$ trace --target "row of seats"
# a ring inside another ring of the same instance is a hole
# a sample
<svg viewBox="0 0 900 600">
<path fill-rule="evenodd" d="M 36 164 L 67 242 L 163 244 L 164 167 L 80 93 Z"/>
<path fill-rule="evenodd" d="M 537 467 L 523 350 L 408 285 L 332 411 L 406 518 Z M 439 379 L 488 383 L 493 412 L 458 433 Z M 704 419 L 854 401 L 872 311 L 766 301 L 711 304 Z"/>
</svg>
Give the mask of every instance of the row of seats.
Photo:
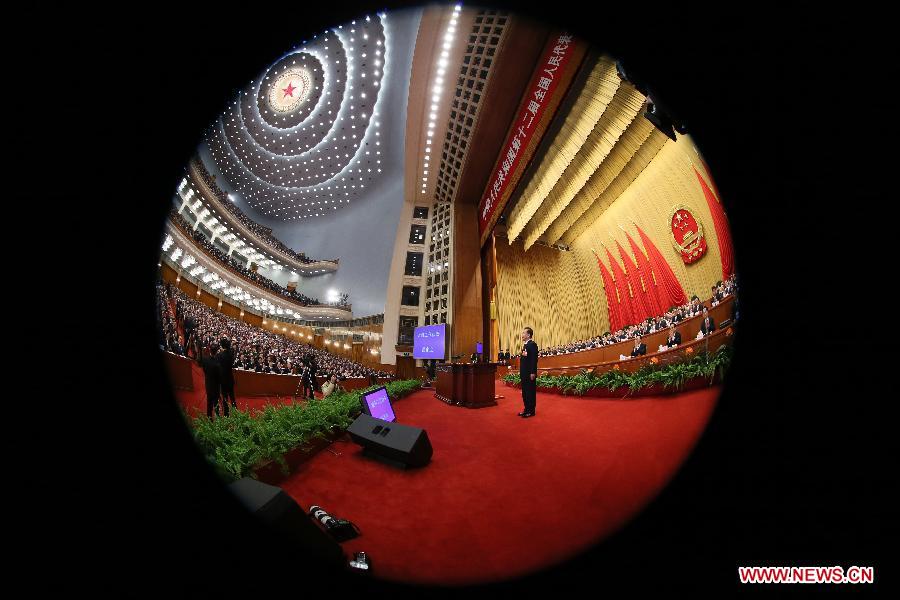
<svg viewBox="0 0 900 600">
<path fill-rule="evenodd" d="M 662 315 L 648 319 L 641 323 L 625 327 L 615 332 L 607 332 L 589 339 L 579 340 L 539 350 L 539 356 L 552 356 L 584 351 L 602 347 L 634 339 L 637 336 L 643 336 L 664 330 L 671 324 L 677 324 L 702 313 L 703 304 L 695 295 L 692 300 L 685 305 L 672 308 Z M 729 279 L 721 282 L 711 288 L 711 305 L 716 306 L 728 296 L 737 293 L 737 283 L 736 278 L 733 274 Z M 732 310 L 737 311 L 737 300 L 735 299 Z"/>
</svg>

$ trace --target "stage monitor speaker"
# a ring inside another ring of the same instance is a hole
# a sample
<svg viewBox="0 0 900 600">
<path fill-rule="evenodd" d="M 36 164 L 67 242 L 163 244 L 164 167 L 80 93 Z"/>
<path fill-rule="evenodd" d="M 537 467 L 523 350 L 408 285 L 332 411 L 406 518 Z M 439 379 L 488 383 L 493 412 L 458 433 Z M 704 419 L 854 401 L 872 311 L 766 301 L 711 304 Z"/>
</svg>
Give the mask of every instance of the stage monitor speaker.
<svg viewBox="0 0 900 600">
<path fill-rule="evenodd" d="M 426 432 L 420 428 L 380 420 L 363 413 L 350 425 L 348 432 L 353 442 L 360 445 L 367 451 L 372 454 L 406 466 L 418 467 L 426 465 L 431 459 L 433 451 Z"/>
<path fill-rule="evenodd" d="M 346 566 L 346 560 L 341 546 L 316 524 L 298 504 L 279 487 L 269 485 L 248 477 L 229 484 L 229 489 L 242 504 L 261 521 L 284 537 L 288 543 L 295 544 L 305 554 L 322 562 L 324 566 L 328 566 L 340 569 Z"/>
</svg>

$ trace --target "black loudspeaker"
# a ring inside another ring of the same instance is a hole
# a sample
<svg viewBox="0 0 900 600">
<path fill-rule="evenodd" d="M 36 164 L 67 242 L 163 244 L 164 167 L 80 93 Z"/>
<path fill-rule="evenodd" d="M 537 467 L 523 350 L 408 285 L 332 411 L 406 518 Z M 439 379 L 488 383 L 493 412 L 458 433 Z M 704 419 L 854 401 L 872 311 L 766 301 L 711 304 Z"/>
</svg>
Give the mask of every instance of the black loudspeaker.
<svg viewBox="0 0 900 600">
<path fill-rule="evenodd" d="M 348 432 L 353 442 L 362 446 L 368 453 L 405 466 L 417 467 L 426 465 L 431 459 L 433 451 L 426 432 L 420 428 L 380 420 L 363 413 L 350 425 Z"/>
<path fill-rule="evenodd" d="M 282 535 L 288 543 L 295 544 L 304 553 L 328 566 L 340 569 L 346 565 L 346 560 L 341 546 L 317 525 L 295 501 L 279 487 L 269 485 L 248 477 L 229 484 L 229 489 L 245 507 L 270 528 Z"/>
</svg>

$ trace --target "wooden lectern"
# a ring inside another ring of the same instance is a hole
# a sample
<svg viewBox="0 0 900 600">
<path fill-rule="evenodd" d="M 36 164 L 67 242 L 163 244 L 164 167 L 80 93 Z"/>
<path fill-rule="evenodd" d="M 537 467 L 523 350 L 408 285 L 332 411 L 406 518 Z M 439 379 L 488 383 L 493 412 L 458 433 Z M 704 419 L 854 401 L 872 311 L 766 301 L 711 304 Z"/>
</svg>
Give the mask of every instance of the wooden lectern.
<svg viewBox="0 0 900 600">
<path fill-rule="evenodd" d="M 496 405 L 495 394 L 495 379 L 496 363 L 487 363 L 461 364 L 445 363 L 436 365 L 437 376 L 435 397 L 449 404 L 474 408 Z"/>
</svg>

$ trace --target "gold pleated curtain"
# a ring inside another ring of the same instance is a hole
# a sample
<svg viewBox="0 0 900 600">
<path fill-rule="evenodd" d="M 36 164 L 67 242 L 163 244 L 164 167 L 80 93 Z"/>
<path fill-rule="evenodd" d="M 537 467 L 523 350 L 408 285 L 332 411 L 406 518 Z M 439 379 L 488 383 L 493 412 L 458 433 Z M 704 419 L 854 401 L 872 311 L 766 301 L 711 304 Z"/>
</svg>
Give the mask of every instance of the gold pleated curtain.
<svg viewBox="0 0 900 600">
<path fill-rule="evenodd" d="M 629 187 L 648 166 L 669 139 L 645 119 L 635 121 L 635 127 L 639 129 L 641 121 L 646 122 L 652 129 L 637 151 L 602 191 L 592 201 L 584 203 L 589 206 L 580 214 L 571 210 L 566 212 L 558 221 L 560 230 L 564 230 L 557 242 L 570 247 L 579 236 L 600 219 L 603 214 Z M 559 234 L 559 230 L 554 229 L 553 235 L 546 236 L 549 238 Z M 585 189 L 584 193 L 589 198 L 592 192 Z M 602 180 L 598 179 L 598 187 L 602 187 Z M 602 170 L 603 174 L 610 171 Z"/>
<path fill-rule="evenodd" d="M 632 119 L 625 130 L 620 133 L 618 128 L 623 122 L 618 123 L 615 129 L 608 127 L 606 135 L 609 140 L 610 131 L 616 131 L 616 137 L 610 149 L 603 143 L 603 154 L 593 153 L 588 157 L 584 166 L 589 175 L 586 181 L 570 181 L 565 193 L 572 199 L 563 206 L 561 202 L 553 209 L 552 222 L 546 221 L 539 227 L 529 227 L 530 232 L 528 240 L 536 241 L 539 236 L 549 244 L 558 244 L 563 236 L 569 229 L 601 196 L 638 155 L 640 150 L 655 130 L 652 124 L 635 112 Z M 629 114 L 636 103 L 640 109 L 640 95 L 635 99 L 632 95 L 631 100 L 639 100 L 629 107 Z"/>
<path fill-rule="evenodd" d="M 601 117 L 575 157 L 558 177 L 556 184 L 542 201 L 524 230 L 525 246 L 526 251 L 540 238 L 549 226 L 565 209 L 590 178 L 601 168 L 624 132 L 634 120 L 644 101 L 644 97 L 630 86 L 623 83 L 618 89 Z"/>
<path fill-rule="evenodd" d="M 497 309 L 500 343 L 503 349 L 511 348 L 515 352 L 521 348 L 521 330 L 528 325 L 534 329 L 536 342 L 541 348 L 593 336 L 608 330 L 609 319 L 599 271 L 592 255 L 580 251 L 562 252 L 540 245 L 534 246 L 526 252 L 520 240 L 512 244 L 502 243 L 496 244 L 498 273 L 497 290 Z"/>
<path fill-rule="evenodd" d="M 549 148 L 539 169 L 527 184 L 520 200 L 510 214 L 508 229 L 509 240 L 515 240 L 521 233 L 591 134 L 620 87 L 621 81 L 616 72 L 615 64 L 607 58 L 600 58 L 590 73 L 585 87 L 578 97 Z"/>
<path fill-rule="evenodd" d="M 702 299 L 709 299 L 712 286 L 721 279 L 721 260 L 711 214 L 693 169 L 700 159 L 689 136 L 679 135 L 677 142 L 668 139 L 649 164 L 634 180 L 572 243 L 572 247 L 586 252 L 602 243 L 612 248 L 617 240 L 625 249 L 629 248 L 627 238 L 620 227 L 625 228 L 637 241 L 635 224 L 639 225 L 649 236 L 665 258 L 689 297 L 695 294 Z M 673 245 L 670 220 L 676 205 L 683 205 L 689 208 L 702 224 L 707 246 L 707 254 L 694 264 L 686 265 Z"/>
<path fill-rule="evenodd" d="M 688 296 L 695 294 L 704 300 L 710 297 L 710 289 L 721 277 L 721 265 L 716 235 L 709 210 L 693 169 L 700 159 L 689 137 L 680 135 L 676 143 L 653 129 L 641 143 L 643 125 L 634 124 L 633 138 L 628 143 L 639 147 L 632 157 L 585 212 L 575 219 L 574 230 L 582 229 L 574 239 L 562 238 L 572 249 L 566 253 L 537 243 L 526 251 L 522 239 L 509 243 L 497 240 L 497 309 L 500 343 L 503 348 L 519 349 L 521 329 L 528 325 L 534 329 L 536 341 L 541 348 L 593 337 L 609 330 L 609 317 L 600 272 L 590 248 L 615 247 L 616 240 L 628 253 L 632 253 L 624 229 L 640 244 L 635 223 L 644 230 L 669 264 Z M 697 263 L 686 265 L 673 245 L 669 223 L 676 204 L 687 206 L 701 222 L 707 245 L 707 254 Z"/>
</svg>

